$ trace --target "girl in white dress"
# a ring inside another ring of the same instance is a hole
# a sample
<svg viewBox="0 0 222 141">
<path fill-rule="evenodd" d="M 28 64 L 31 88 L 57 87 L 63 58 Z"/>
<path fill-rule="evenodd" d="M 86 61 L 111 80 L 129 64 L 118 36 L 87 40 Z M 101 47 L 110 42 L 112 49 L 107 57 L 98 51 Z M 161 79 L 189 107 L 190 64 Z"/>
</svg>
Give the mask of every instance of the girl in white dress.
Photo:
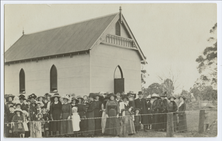
<svg viewBox="0 0 222 141">
<path fill-rule="evenodd" d="M 79 124 L 81 120 L 80 121 L 80 117 L 77 111 L 78 111 L 78 108 L 77 107 L 73 107 L 72 110 L 72 123 L 74 134 L 75 137 L 75 133 L 80 130 Z"/>
</svg>

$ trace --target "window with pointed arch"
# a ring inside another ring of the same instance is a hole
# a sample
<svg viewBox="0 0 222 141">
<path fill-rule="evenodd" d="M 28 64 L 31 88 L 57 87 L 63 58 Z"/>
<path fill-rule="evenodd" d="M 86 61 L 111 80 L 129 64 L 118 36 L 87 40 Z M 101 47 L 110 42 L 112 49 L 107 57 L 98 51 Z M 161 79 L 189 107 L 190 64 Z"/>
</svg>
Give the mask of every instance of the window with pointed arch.
<svg viewBox="0 0 222 141">
<path fill-rule="evenodd" d="M 53 92 L 54 90 L 58 90 L 57 87 L 57 69 L 54 64 L 51 68 L 50 73 L 50 92 Z"/>
<path fill-rule="evenodd" d="M 123 73 L 121 67 L 118 65 L 115 70 L 114 77 L 115 78 L 123 78 Z"/>
<path fill-rule="evenodd" d="M 23 69 L 21 69 L 19 75 L 19 93 L 23 93 L 21 92 L 25 91 L 25 73 Z"/>
<path fill-rule="evenodd" d="M 117 22 L 115 26 L 116 31 L 115 29 L 115 31 L 116 35 L 121 36 L 121 26 L 119 22 Z"/>
</svg>

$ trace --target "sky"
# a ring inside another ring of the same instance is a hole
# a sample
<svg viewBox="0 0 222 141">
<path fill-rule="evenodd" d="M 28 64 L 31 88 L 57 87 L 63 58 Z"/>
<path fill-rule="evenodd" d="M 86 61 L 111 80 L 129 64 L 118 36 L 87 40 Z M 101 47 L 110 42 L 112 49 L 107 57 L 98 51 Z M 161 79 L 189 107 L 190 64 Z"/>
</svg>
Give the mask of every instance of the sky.
<svg viewBox="0 0 222 141">
<path fill-rule="evenodd" d="M 194 82 L 199 76 L 197 68 L 198 65 L 195 61 L 198 56 L 201 55 L 205 47 L 210 46 L 207 40 L 210 36 L 209 31 L 217 21 L 217 5 L 208 3 L 203 4 L 199 3 L 188 4 L 157 4 L 151 3 L 153 4 L 61 4 L 25 5 L 5 5 L 5 51 L 22 36 L 22 30 L 26 34 L 37 32 L 82 21 L 110 14 L 119 12 L 119 6 L 122 6 L 122 12 L 135 37 L 147 59 L 148 64 L 143 68 L 147 70 L 146 84 L 143 86 L 147 87 L 153 83 L 160 83 L 158 76 L 163 76 L 168 77 L 170 73 L 177 78 L 177 85 L 181 86 L 174 93 L 179 93 L 182 89 L 189 90 L 190 87 L 193 86 Z"/>
</svg>

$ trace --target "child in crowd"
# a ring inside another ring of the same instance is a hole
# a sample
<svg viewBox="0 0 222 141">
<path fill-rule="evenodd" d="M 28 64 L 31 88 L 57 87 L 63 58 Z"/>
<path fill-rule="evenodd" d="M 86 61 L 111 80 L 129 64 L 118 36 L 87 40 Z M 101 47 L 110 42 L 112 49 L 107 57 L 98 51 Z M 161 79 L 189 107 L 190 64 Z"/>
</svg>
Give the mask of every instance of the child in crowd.
<svg viewBox="0 0 222 141">
<path fill-rule="evenodd" d="M 47 110 L 46 107 L 43 107 L 42 110 L 43 120 L 45 121 L 44 124 L 44 134 L 43 135 L 44 137 L 48 137 L 49 135 L 49 120 L 48 122 L 49 118 L 49 115 Z"/>
<path fill-rule="evenodd" d="M 14 135 L 16 137 L 20 137 L 24 138 L 25 134 L 24 126 L 23 124 L 24 120 L 24 116 L 22 114 L 22 110 L 20 109 L 15 109 L 15 114 L 12 119 L 12 123 Z"/>
<path fill-rule="evenodd" d="M 36 131 L 36 137 L 42 137 L 44 134 L 44 123 L 43 114 L 42 113 L 38 113 L 36 116 L 37 121 L 34 122 L 37 129 L 38 128 L 37 132 L 38 131 L 37 133 Z"/>
<path fill-rule="evenodd" d="M 134 122 L 136 134 L 140 129 L 141 125 L 141 115 L 139 114 L 140 110 L 139 109 L 135 109 L 135 113 L 134 120 L 135 118 Z"/>
<path fill-rule="evenodd" d="M 24 120 L 23 124 L 25 132 L 25 137 L 27 137 L 29 133 L 28 134 L 29 131 L 28 126 L 27 122 L 28 124 L 28 112 L 24 110 L 22 110 L 23 116 L 24 116 Z"/>
<path fill-rule="evenodd" d="M 76 135 L 77 131 L 81 130 L 80 129 L 79 124 L 81 120 L 80 121 L 80 117 L 77 111 L 79 109 L 77 107 L 73 107 L 72 110 L 72 114 L 73 112 L 72 117 L 72 123 L 74 134 L 75 137 L 77 134 Z"/>
</svg>

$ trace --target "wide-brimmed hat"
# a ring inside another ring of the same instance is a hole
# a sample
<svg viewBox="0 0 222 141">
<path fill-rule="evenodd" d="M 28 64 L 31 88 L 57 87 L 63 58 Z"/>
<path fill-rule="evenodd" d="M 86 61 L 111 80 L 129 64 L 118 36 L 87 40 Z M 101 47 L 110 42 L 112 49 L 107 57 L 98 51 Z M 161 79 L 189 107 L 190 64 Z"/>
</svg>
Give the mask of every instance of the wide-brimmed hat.
<svg viewBox="0 0 222 141">
<path fill-rule="evenodd" d="M 25 95 L 21 94 L 20 96 L 19 94 L 19 100 L 26 100 L 26 99 Z"/>
<path fill-rule="evenodd" d="M 16 112 L 21 112 L 22 114 L 22 110 L 19 108 L 17 108 L 13 111 Z"/>
<path fill-rule="evenodd" d="M 77 104 L 79 101 L 77 98 L 73 97 L 72 98 L 71 102 L 76 101 Z"/>
<path fill-rule="evenodd" d="M 90 93 L 88 97 L 90 98 L 94 98 L 95 96 L 95 94 L 94 93 Z"/>
<path fill-rule="evenodd" d="M 40 98 L 44 98 L 42 99 L 46 98 L 43 96 L 38 96 L 37 98 L 38 102 Z"/>
<path fill-rule="evenodd" d="M 38 97 L 33 93 L 27 97 L 29 98 L 27 99 L 33 99 L 31 98 L 35 99 Z"/>
<path fill-rule="evenodd" d="M 142 91 L 140 91 L 139 90 L 138 95 L 143 95 Z"/>
<path fill-rule="evenodd" d="M 15 104 L 16 106 L 20 105 L 21 107 L 21 103 L 17 103 Z"/>
<path fill-rule="evenodd" d="M 79 95 L 75 98 L 78 99 L 82 99 L 83 101 L 83 97 Z"/>
<path fill-rule="evenodd" d="M 55 93 L 51 98 L 57 97 L 60 98 L 61 96 L 60 97 L 59 93 Z"/>
<path fill-rule="evenodd" d="M 149 95 L 148 94 L 147 99 L 151 99 L 151 95 Z"/>
<path fill-rule="evenodd" d="M 106 96 L 110 99 L 110 98 L 112 95 L 115 99 L 116 97 L 116 95 L 113 93 L 111 93 Z"/>
<path fill-rule="evenodd" d="M 68 99 L 66 100 L 70 101 L 70 97 L 66 95 L 66 96 L 61 97 L 64 99 Z"/>
<path fill-rule="evenodd" d="M 129 99 L 127 95 L 122 95 L 122 100 L 127 99 L 128 100 Z"/>
<path fill-rule="evenodd" d="M 154 93 L 154 94 L 151 95 L 151 98 L 159 98 L 160 97 L 159 94 Z"/>
<path fill-rule="evenodd" d="M 6 101 L 8 102 L 9 97 L 13 98 L 11 99 L 13 100 L 15 96 L 12 94 L 6 94 L 5 97 Z"/>
<path fill-rule="evenodd" d="M 166 92 L 162 94 L 161 93 L 160 97 L 167 97 L 167 93 Z"/>
<path fill-rule="evenodd" d="M 47 96 L 51 97 L 51 94 L 47 93 L 46 92 L 44 96 L 47 97 Z"/>
</svg>

